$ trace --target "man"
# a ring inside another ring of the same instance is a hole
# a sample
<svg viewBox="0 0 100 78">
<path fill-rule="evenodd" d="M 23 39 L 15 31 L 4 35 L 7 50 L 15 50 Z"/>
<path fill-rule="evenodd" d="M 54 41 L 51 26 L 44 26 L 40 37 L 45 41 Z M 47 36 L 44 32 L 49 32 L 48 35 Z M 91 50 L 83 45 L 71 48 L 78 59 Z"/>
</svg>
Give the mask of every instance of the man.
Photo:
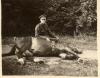
<svg viewBox="0 0 100 78">
<path fill-rule="evenodd" d="M 35 30 L 35 37 L 39 37 L 44 36 L 52 38 L 57 38 L 53 35 L 55 34 L 52 34 L 52 33 L 48 26 L 46 22 L 46 15 L 42 15 L 38 18 L 40 19 L 40 23 L 36 25 Z"/>
</svg>

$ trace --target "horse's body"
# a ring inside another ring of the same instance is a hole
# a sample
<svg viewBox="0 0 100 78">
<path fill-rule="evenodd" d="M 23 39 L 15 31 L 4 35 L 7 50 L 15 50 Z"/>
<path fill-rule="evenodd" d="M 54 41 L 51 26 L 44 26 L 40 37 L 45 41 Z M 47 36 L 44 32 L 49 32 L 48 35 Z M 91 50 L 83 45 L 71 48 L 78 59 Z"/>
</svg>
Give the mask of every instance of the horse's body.
<svg viewBox="0 0 100 78">
<path fill-rule="evenodd" d="M 55 45 L 52 45 L 52 42 L 47 40 L 46 38 L 38 37 L 39 38 L 27 37 L 16 37 L 15 40 L 15 44 L 11 53 L 12 54 L 16 54 L 18 58 L 19 59 L 27 56 L 26 52 L 28 51 L 32 54 L 28 55 L 29 57 L 32 56 L 36 55 L 37 56 L 60 56 L 61 58 L 60 54 L 61 56 L 61 53 L 65 53 L 68 59 L 69 58 L 74 58 L 72 57 L 77 58 L 79 57 L 74 53 L 74 52 L 70 50 L 71 57 L 70 55 L 69 57 L 69 53 L 67 49 L 59 49 L 53 46 Z M 17 48 L 17 52 L 15 52 L 16 50 Z M 66 58 L 65 56 L 64 58 Z"/>
</svg>

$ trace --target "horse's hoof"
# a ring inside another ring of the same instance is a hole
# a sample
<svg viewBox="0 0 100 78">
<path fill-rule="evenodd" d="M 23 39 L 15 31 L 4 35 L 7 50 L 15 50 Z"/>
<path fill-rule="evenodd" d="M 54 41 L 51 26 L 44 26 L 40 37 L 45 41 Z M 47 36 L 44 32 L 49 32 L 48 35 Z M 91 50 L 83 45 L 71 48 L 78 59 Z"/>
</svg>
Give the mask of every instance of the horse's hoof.
<svg viewBox="0 0 100 78">
<path fill-rule="evenodd" d="M 81 50 L 80 50 L 77 49 L 73 51 L 78 54 L 82 54 L 84 52 Z"/>
<path fill-rule="evenodd" d="M 66 53 L 62 53 L 58 55 L 63 59 L 66 59 L 67 54 Z"/>
<path fill-rule="evenodd" d="M 77 63 L 84 63 L 84 60 L 81 58 L 80 57 L 77 61 L 79 62 Z"/>
<path fill-rule="evenodd" d="M 20 65 L 24 65 L 25 64 L 25 60 L 23 58 L 19 58 L 21 59 L 18 59 L 17 64 Z"/>
<path fill-rule="evenodd" d="M 75 52 L 78 54 L 82 54 L 84 52 L 80 51 Z"/>
<path fill-rule="evenodd" d="M 39 61 L 39 64 L 44 64 L 44 61 Z"/>
<path fill-rule="evenodd" d="M 39 64 L 43 64 L 44 62 L 44 60 L 43 59 L 35 58 L 34 57 L 34 62 Z"/>
</svg>

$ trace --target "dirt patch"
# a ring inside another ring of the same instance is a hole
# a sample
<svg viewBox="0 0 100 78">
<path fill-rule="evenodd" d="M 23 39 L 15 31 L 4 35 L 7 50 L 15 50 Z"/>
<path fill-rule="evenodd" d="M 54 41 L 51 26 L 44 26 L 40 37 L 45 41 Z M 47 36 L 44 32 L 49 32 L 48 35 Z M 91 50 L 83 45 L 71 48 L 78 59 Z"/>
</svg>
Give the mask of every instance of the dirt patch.
<svg viewBox="0 0 100 78">
<path fill-rule="evenodd" d="M 84 50 L 82 54 L 78 55 L 82 58 L 84 58 L 90 60 L 94 59 L 98 59 L 97 55 L 97 51 L 95 50 Z"/>
</svg>

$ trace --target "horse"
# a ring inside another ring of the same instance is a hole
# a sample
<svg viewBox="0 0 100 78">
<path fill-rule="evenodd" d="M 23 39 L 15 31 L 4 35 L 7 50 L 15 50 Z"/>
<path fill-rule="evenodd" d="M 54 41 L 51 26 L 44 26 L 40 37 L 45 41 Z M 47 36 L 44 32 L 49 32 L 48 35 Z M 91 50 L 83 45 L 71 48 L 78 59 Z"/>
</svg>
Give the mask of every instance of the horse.
<svg viewBox="0 0 100 78">
<path fill-rule="evenodd" d="M 54 38 L 42 37 L 33 37 L 29 36 L 31 37 L 15 37 L 14 40 L 14 45 L 10 53 L 2 55 L 2 56 L 15 55 L 17 56 L 17 59 L 20 64 L 24 64 L 25 63 L 25 59 L 29 58 L 27 57 L 42 56 L 55 56 L 59 57 L 63 59 L 77 59 L 80 57 L 76 54 L 79 53 L 81 53 L 76 49 L 72 49 L 67 47 L 62 49 L 60 49 L 55 46 L 57 41 L 58 41 L 58 40 Z"/>
</svg>

